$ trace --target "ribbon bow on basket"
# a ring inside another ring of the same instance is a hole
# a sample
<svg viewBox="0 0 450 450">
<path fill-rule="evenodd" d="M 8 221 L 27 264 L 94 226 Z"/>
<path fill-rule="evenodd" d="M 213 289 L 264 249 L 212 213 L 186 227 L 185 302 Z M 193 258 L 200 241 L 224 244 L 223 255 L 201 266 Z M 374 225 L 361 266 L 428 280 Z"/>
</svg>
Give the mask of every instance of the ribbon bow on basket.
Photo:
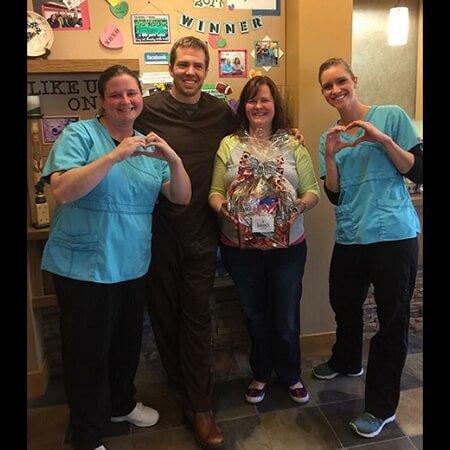
<svg viewBox="0 0 450 450">
<path fill-rule="evenodd" d="M 294 207 L 295 190 L 283 175 L 284 171 L 284 157 L 280 155 L 262 162 L 248 151 L 244 150 L 239 163 L 238 174 L 227 190 L 230 215 L 232 215 L 237 219 L 240 248 L 248 249 L 253 248 L 264 250 L 278 248 L 287 248 L 289 244 L 289 218 Z"/>
<path fill-rule="evenodd" d="M 284 171 L 283 166 L 284 162 L 284 158 L 281 156 L 277 156 L 275 160 L 267 160 L 263 162 L 260 162 L 257 157 L 253 156 L 248 151 L 244 151 L 240 161 L 239 169 L 238 170 L 238 174 L 245 177 L 252 176 L 256 179 L 263 177 L 269 179 L 278 175 L 282 175 Z"/>
</svg>

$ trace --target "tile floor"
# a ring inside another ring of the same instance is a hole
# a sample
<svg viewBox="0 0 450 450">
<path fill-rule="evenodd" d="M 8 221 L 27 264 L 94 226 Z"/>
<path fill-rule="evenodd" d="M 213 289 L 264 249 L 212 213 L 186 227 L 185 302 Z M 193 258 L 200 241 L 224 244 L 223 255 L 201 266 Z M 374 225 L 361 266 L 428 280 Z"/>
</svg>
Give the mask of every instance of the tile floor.
<svg viewBox="0 0 450 450">
<path fill-rule="evenodd" d="M 245 352 L 223 352 L 214 354 L 213 376 L 215 381 L 214 406 L 216 417 L 225 436 L 227 450 L 323 450 L 346 449 L 377 450 L 423 450 L 423 423 L 422 418 L 423 404 L 422 335 L 411 335 L 409 351 L 401 382 L 401 398 L 395 422 L 386 426 L 380 435 L 372 439 L 366 439 L 353 434 L 348 426 L 349 420 L 363 410 L 364 378 L 338 377 L 329 381 L 313 379 L 311 372 L 312 366 L 327 359 L 330 348 L 311 345 L 303 349 L 303 380 L 310 393 L 311 400 L 305 405 L 294 404 L 275 379 L 269 385 L 265 400 L 258 405 L 249 405 L 244 398 L 244 391 L 251 376 Z M 161 417 L 159 423 L 151 429 L 138 428 L 126 423 L 112 424 L 104 441 L 107 450 L 194 450 L 198 449 L 192 434 L 182 424 L 181 412 L 166 383 L 164 372 L 159 362 L 141 364 L 136 379 L 137 399 L 159 410 Z M 45 396 L 29 400 L 27 412 L 28 430 L 28 450 L 71 450 L 67 431 L 68 411 L 60 378 L 52 378 Z M 367 355 L 368 341 L 363 354 Z"/>
</svg>

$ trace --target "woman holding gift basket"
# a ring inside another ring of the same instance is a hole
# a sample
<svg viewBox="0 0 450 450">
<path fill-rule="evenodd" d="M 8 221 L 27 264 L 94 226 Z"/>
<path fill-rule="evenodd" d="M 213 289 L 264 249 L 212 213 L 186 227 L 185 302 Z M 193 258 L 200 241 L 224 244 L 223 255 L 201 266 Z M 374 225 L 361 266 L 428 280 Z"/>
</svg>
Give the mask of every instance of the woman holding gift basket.
<svg viewBox="0 0 450 450">
<path fill-rule="evenodd" d="M 300 301 L 302 293 L 302 281 L 307 251 L 302 215 L 318 203 L 320 192 L 309 154 L 306 148 L 288 134 L 289 126 L 287 113 L 278 89 L 272 80 L 265 76 L 255 76 L 248 81 L 241 92 L 237 109 L 238 124 L 236 130 L 221 141 L 216 157 L 209 199 L 210 205 L 222 220 L 220 247 L 223 264 L 234 280 L 244 313 L 251 342 L 250 361 L 253 377 L 244 396 L 249 403 L 259 403 L 264 399 L 267 385 L 274 371 L 287 390 L 292 400 L 302 404 L 309 400 L 309 395 L 300 378 L 301 370 L 301 357 L 299 340 L 300 328 Z"/>
</svg>

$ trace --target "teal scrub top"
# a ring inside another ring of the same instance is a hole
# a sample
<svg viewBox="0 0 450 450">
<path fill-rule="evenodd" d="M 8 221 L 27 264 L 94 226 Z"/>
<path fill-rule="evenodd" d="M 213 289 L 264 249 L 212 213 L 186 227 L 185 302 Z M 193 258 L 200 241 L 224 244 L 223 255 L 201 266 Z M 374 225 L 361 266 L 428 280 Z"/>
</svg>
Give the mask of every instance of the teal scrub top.
<svg viewBox="0 0 450 450">
<path fill-rule="evenodd" d="M 335 208 L 336 225 L 335 238 L 336 242 L 342 244 L 367 244 L 386 241 L 401 240 L 416 237 L 420 230 L 420 223 L 409 193 L 405 185 L 403 177 L 385 153 L 383 146 L 378 143 L 365 141 L 354 147 L 347 147 L 336 153 L 336 162 L 340 180 L 340 192 L 338 204 Z M 381 106 L 372 106 L 363 120 L 370 122 L 378 129 L 391 137 L 399 146 L 408 151 L 418 144 L 420 140 L 412 121 L 403 109 L 395 105 L 383 105 Z M 319 146 L 320 174 L 321 178 L 325 177 L 325 164 L 324 155 L 326 132 L 321 137 Z M 350 142 L 361 136 L 364 130 L 359 128 L 355 136 L 341 132 L 341 139 Z"/>
<path fill-rule="evenodd" d="M 162 184 L 170 179 L 170 169 L 167 162 L 144 156 L 137 156 L 128 158 L 115 164 L 99 184 L 90 192 L 78 200 L 57 206 L 52 220 L 49 238 L 45 246 L 41 264 L 41 268 L 53 273 L 78 280 L 106 283 L 115 283 L 138 278 L 144 275 L 148 270 L 151 258 L 152 214 Z M 82 166 L 99 158 L 116 147 L 108 132 L 96 118 L 76 122 L 67 126 L 54 144 L 44 167 L 42 176 L 47 180 L 52 173 Z"/>
</svg>

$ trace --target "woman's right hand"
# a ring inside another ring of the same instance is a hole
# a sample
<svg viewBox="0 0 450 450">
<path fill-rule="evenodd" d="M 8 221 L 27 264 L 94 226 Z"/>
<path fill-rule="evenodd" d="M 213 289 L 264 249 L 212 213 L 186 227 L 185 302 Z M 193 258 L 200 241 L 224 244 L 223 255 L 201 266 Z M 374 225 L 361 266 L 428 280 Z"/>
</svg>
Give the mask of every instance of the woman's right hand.
<svg viewBox="0 0 450 450">
<path fill-rule="evenodd" d="M 325 147 L 325 157 L 330 157 L 334 158 L 334 157 L 341 149 L 345 147 L 349 147 L 353 146 L 352 143 L 342 141 L 340 137 L 340 133 L 347 130 L 345 126 L 335 126 L 329 130 L 326 136 Z"/>
<path fill-rule="evenodd" d="M 141 154 L 141 153 L 147 146 L 146 138 L 142 136 L 131 136 L 133 137 L 128 137 L 122 140 L 117 147 L 113 149 L 110 153 L 115 158 L 117 162 L 124 160 L 131 156 L 136 156 Z"/>
<path fill-rule="evenodd" d="M 230 215 L 227 199 L 226 201 L 223 201 L 220 208 L 218 212 L 218 216 L 221 217 L 225 218 L 227 220 L 231 221 L 234 225 L 236 228 L 238 225 L 238 221 L 235 215 Z"/>
<path fill-rule="evenodd" d="M 227 220 L 233 223 L 237 228 L 238 222 L 234 215 L 230 215 L 228 200 L 221 194 L 215 193 L 209 197 L 208 201 L 211 208 L 216 213 L 219 218 Z"/>
</svg>

